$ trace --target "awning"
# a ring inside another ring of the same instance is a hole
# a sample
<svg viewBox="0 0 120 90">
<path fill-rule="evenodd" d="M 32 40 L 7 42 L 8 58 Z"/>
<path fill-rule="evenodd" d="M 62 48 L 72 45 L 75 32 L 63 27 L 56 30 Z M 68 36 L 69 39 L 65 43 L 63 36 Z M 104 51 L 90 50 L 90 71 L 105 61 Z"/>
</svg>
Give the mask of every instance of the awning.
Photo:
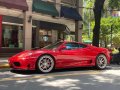
<svg viewBox="0 0 120 90">
<path fill-rule="evenodd" d="M 61 17 L 70 18 L 70 19 L 79 20 L 79 21 L 83 19 L 82 18 L 81 16 L 75 8 L 63 6 L 61 8 Z"/>
<path fill-rule="evenodd" d="M 50 30 L 57 30 L 61 32 L 65 32 L 67 34 L 71 33 L 70 32 L 69 28 L 65 25 L 63 24 L 55 23 L 51 22 L 41 21 L 33 20 L 33 25 L 34 25 L 41 29 Z"/>
<path fill-rule="evenodd" d="M 12 8 L 21 10 L 26 11 L 28 10 L 28 6 L 26 0 L 0 0 L 0 6 L 7 7 L 5 8 L 10 8 L 11 9 Z"/>
<path fill-rule="evenodd" d="M 66 29 L 65 25 L 56 23 L 49 22 L 41 21 L 39 22 L 39 26 L 41 29 L 54 30 L 64 31 Z"/>
<path fill-rule="evenodd" d="M 55 30 L 62 31 L 60 32 L 65 32 L 66 34 L 70 34 L 70 30 L 69 29 L 66 25 L 62 24 L 54 23 L 50 22 L 40 21 L 39 23 L 39 27 L 42 29 Z"/>
<path fill-rule="evenodd" d="M 33 0 L 33 5 L 32 10 L 38 13 L 42 13 L 54 16 L 59 16 L 59 15 L 56 8 L 54 4 L 50 2 L 46 2 L 39 0 Z"/>
</svg>

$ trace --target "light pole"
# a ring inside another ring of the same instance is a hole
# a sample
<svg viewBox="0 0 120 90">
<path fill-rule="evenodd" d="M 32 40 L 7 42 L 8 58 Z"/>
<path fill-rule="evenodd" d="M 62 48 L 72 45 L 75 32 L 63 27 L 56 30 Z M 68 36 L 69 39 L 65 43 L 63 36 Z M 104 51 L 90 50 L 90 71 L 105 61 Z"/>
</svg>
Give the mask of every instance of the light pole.
<svg viewBox="0 0 120 90">
<path fill-rule="evenodd" d="M 111 40 L 110 44 L 111 42 L 111 48 L 112 46 L 112 41 L 113 33 L 112 35 L 113 29 L 113 23 L 111 26 Z"/>
</svg>

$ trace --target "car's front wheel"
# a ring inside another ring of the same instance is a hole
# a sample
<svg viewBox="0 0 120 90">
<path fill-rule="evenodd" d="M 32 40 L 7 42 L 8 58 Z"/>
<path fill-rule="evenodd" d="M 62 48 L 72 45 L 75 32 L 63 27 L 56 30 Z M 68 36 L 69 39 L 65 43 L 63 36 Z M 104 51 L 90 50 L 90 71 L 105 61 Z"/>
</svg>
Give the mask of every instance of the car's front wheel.
<svg viewBox="0 0 120 90">
<path fill-rule="evenodd" d="M 106 68 L 107 64 L 107 59 L 105 55 L 101 54 L 97 56 L 99 57 L 96 58 L 96 66 L 98 69 L 102 69 L 101 70 Z"/>
<path fill-rule="evenodd" d="M 37 68 L 40 72 L 44 73 L 48 73 L 52 71 L 54 68 L 55 63 L 53 58 L 49 55 L 45 55 L 41 56 L 38 60 L 37 64 Z"/>
</svg>

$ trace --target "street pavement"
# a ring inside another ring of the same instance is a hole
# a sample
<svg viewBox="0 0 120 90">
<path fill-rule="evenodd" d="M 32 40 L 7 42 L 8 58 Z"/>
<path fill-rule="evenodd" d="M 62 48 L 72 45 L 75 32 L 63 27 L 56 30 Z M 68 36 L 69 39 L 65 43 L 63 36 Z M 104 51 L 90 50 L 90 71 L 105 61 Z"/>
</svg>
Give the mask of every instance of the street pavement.
<svg viewBox="0 0 120 90">
<path fill-rule="evenodd" d="M 6 58 L 0 58 L 0 69 L 5 68 L 9 68 L 8 60 L 7 56 Z"/>
<path fill-rule="evenodd" d="M 87 68 L 79 68 L 67 69 L 55 70 L 54 72 L 46 74 L 42 74 L 35 71 L 20 71 L 10 70 L 9 68 L 1 69 L 0 70 L 0 90 L 120 90 L 120 66 L 118 65 L 111 65 L 106 68 L 108 69 L 102 70 L 97 70 L 91 67 Z"/>
</svg>

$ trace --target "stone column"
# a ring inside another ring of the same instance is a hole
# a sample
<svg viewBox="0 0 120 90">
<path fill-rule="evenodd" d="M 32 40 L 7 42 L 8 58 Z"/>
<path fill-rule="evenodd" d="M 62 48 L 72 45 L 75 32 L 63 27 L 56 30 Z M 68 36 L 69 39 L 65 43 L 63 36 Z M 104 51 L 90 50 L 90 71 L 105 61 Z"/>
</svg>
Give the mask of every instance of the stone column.
<svg viewBox="0 0 120 90">
<path fill-rule="evenodd" d="M 82 42 L 82 28 L 83 30 L 82 25 L 82 21 L 75 21 L 75 37 L 76 41 L 81 42 Z M 78 8 L 83 6 L 83 1 L 81 0 L 77 0 L 77 7 L 76 5 L 77 9 L 77 10 L 80 14 L 82 17 L 82 12 L 83 8 Z"/>
<path fill-rule="evenodd" d="M 30 50 L 32 47 L 32 0 L 27 0 L 28 7 L 29 7 L 28 11 L 24 12 L 24 19 L 23 17 L 24 21 L 24 37 L 23 35 L 24 39 L 24 50 Z"/>
<path fill-rule="evenodd" d="M 37 24 L 36 33 L 36 40 L 35 41 L 36 45 L 35 43 L 36 47 L 40 47 L 40 42 L 39 37 L 40 25 L 38 24 L 40 24 L 38 20 Z"/>
<path fill-rule="evenodd" d="M 2 46 L 2 16 L 0 16 L 0 49 Z"/>
<path fill-rule="evenodd" d="M 57 32 L 58 34 L 57 30 L 52 30 L 52 43 L 56 42 L 57 40 L 58 35 Z"/>
<path fill-rule="evenodd" d="M 55 0 L 56 6 L 56 8 L 60 15 L 61 6 L 60 3 L 61 5 L 61 0 Z"/>
</svg>

